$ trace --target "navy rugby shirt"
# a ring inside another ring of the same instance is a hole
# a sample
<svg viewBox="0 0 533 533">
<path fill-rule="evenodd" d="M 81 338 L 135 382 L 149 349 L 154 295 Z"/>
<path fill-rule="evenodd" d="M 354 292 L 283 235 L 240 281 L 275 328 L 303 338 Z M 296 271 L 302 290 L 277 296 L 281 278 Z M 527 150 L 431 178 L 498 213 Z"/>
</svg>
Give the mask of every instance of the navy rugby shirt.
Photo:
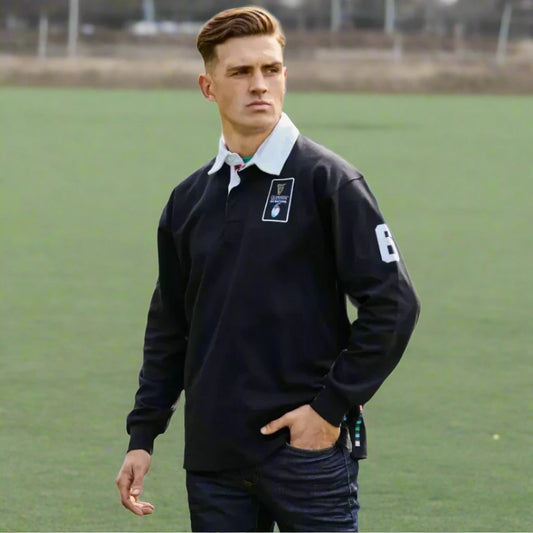
<svg viewBox="0 0 533 533">
<path fill-rule="evenodd" d="M 259 430 L 266 423 L 303 404 L 310 404 L 323 418 L 336 425 L 370 399 L 401 358 L 417 319 L 420 307 L 398 248 L 361 173 L 339 156 L 301 135 L 285 114 L 248 164 L 227 150 L 222 139 L 218 156 L 175 187 L 160 219 L 158 231 L 159 276 L 150 305 L 145 336 L 144 357 L 134 409 L 128 416 L 129 450 L 140 448 L 152 451 L 154 438 L 165 430 L 181 392 L 185 390 L 185 468 L 192 470 L 218 470 L 256 464 L 288 441 L 287 431 L 264 437 Z M 346 309 L 346 295 L 358 308 L 358 319 L 350 325 Z"/>
</svg>

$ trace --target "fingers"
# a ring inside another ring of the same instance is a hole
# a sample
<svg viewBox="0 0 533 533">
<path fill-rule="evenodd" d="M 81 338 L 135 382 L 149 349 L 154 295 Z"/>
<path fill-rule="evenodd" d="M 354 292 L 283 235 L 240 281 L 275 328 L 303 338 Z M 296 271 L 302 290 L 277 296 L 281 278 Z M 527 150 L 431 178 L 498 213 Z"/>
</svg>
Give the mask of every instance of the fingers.
<svg viewBox="0 0 533 533">
<path fill-rule="evenodd" d="M 122 505 L 127 509 L 133 513 L 140 516 L 145 516 L 142 507 L 143 506 L 137 505 L 136 497 L 130 494 L 129 488 L 126 485 L 117 483 L 119 489 L 121 501 Z"/>
<path fill-rule="evenodd" d="M 127 509 L 137 515 L 141 516 L 145 515 L 142 509 L 142 506 L 136 505 L 137 501 L 137 497 L 132 495 L 130 492 L 130 489 L 132 478 L 127 472 L 121 471 L 116 481 L 117 485 L 120 495 L 122 505 Z"/>
<path fill-rule="evenodd" d="M 143 488 L 143 483 L 145 472 L 135 465 L 133 467 L 133 478 L 130 489 L 129 493 L 136 498 L 142 494 Z"/>
<path fill-rule="evenodd" d="M 153 513 L 154 507 L 151 503 L 143 501 L 138 501 L 136 497 L 130 494 L 129 500 L 133 506 L 133 512 L 142 516 L 147 515 Z"/>
<path fill-rule="evenodd" d="M 270 422 L 261 429 L 262 435 L 269 435 L 276 432 L 285 427 L 289 428 L 290 432 L 290 444 L 300 448 L 309 449 L 320 449 L 327 448 L 339 438 L 340 428 L 332 425 L 320 416 L 317 412 L 312 409 L 310 405 L 306 404 L 286 413 L 281 417 Z"/>
<path fill-rule="evenodd" d="M 138 500 L 137 496 L 131 494 L 129 490 L 125 490 L 121 487 L 119 487 L 121 498 L 121 502 L 124 507 L 135 514 L 141 517 L 145 515 L 152 514 L 154 510 L 154 506 L 148 502 Z"/>
<path fill-rule="evenodd" d="M 153 505 L 148 502 L 138 501 L 138 497 L 142 494 L 144 477 L 148 470 L 150 465 L 150 457 L 148 453 L 140 450 L 136 450 L 128 453 L 116 480 L 117 487 L 119 491 L 122 505 L 131 512 L 139 516 L 143 516 L 147 514 L 152 514 L 154 509 Z"/>
<path fill-rule="evenodd" d="M 289 427 L 288 412 L 286 414 L 279 418 L 270 422 L 263 427 L 260 430 L 263 435 L 269 435 L 274 433 L 285 427 Z"/>
</svg>

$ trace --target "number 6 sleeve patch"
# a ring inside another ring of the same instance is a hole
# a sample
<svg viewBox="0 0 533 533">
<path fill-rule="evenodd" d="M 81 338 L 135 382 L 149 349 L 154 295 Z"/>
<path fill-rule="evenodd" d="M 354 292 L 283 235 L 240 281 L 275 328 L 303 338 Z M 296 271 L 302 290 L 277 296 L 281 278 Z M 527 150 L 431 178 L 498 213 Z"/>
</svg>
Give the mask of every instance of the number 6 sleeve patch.
<svg viewBox="0 0 533 533">
<path fill-rule="evenodd" d="M 375 231 L 377 239 L 382 260 L 386 263 L 397 262 L 399 261 L 399 255 L 391 233 L 387 225 L 385 224 L 381 224 L 375 227 Z"/>
</svg>

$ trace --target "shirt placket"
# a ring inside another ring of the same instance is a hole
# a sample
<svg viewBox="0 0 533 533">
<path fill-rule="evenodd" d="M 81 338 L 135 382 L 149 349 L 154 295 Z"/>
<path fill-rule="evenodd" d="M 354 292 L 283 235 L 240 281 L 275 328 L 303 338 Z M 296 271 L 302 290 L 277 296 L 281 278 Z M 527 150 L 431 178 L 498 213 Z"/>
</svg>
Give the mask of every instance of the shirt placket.
<svg viewBox="0 0 533 533">
<path fill-rule="evenodd" d="M 244 221 L 242 212 L 243 206 L 239 204 L 242 200 L 240 197 L 242 192 L 241 187 L 241 178 L 238 172 L 245 168 L 240 157 L 232 158 L 229 156 L 226 160 L 230 166 L 230 181 L 228 187 L 228 193 L 226 201 L 224 239 L 227 242 L 238 242 L 241 238 Z"/>
</svg>

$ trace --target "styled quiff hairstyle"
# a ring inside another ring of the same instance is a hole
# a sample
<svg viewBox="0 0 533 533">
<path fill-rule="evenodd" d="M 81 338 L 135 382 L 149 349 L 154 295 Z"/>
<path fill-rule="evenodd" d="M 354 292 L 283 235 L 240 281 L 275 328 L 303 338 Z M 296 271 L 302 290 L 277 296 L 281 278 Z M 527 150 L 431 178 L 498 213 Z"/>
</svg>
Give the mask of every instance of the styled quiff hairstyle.
<svg viewBox="0 0 533 533">
<path fill-rule="evenodd" d="M 275 35 L 282 48 L 285 44 L 285 38 L 278 20 L 266 10 L 255 6 L 228 9 L 219 13 L 206 22 L 198 34 L 197 47 L 206 65 L 216 58 L 216 46 L 232 38 L 260 35 Z"/>
</svg>

